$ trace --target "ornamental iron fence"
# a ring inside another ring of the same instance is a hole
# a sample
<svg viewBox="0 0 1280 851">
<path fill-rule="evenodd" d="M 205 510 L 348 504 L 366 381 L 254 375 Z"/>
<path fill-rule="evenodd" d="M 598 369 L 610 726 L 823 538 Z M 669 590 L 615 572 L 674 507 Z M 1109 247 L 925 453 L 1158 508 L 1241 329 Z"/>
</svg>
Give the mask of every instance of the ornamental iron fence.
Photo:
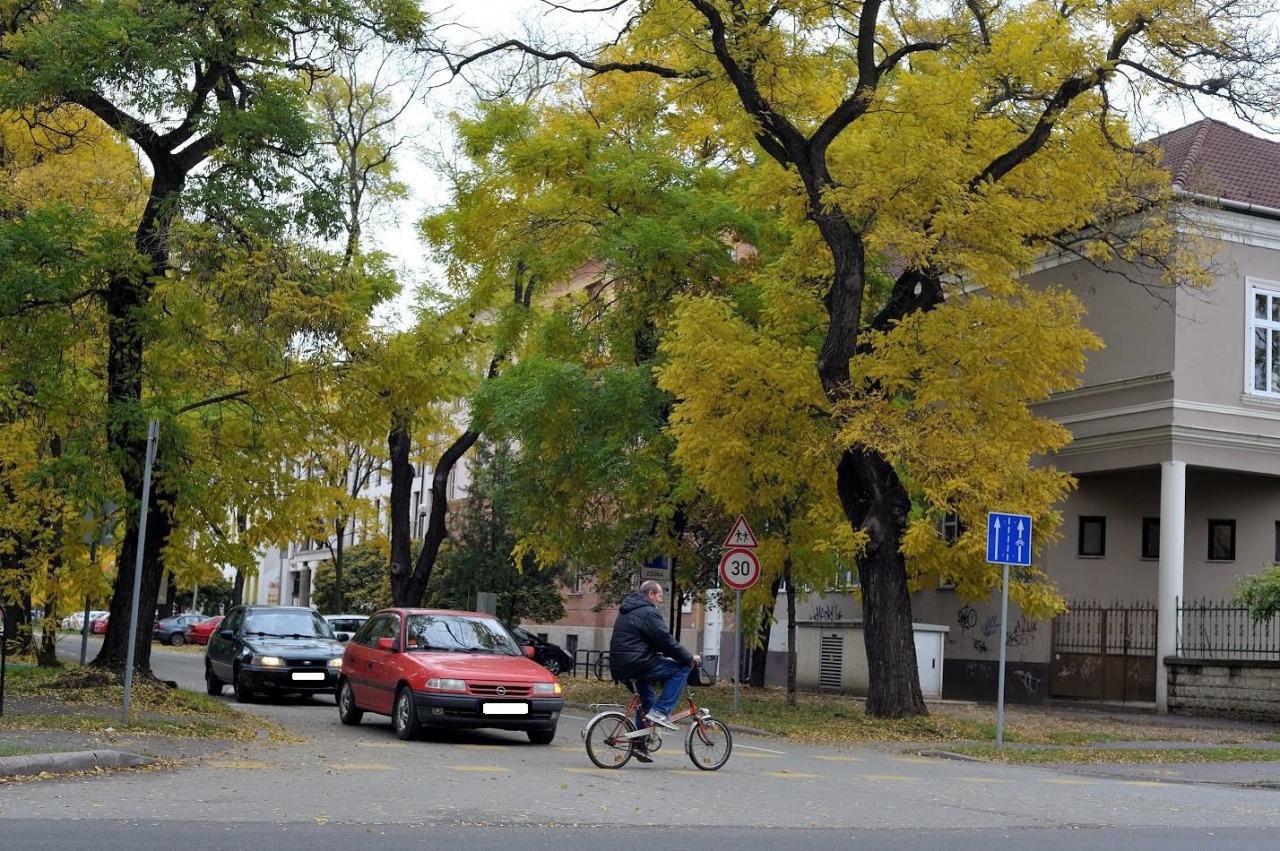
<svg viewBox="0 0 1280 851">
<path fill-rule="evenodd" d="M 1177 653 L 1179 657 L 1240 661 L 1280 659 L 1280 614 L 1267 621 L 1254 621 L 1247 607 L 1238 604 L 1203 600 L 1192 602 L 1179 600 L 1177 610 Z"/>
</svg>

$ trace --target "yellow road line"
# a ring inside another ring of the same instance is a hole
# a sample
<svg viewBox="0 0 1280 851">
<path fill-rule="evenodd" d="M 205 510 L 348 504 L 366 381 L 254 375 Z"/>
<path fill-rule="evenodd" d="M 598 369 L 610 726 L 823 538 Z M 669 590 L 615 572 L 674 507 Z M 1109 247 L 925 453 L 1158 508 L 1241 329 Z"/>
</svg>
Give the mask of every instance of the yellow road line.
<svg viewBox="0 0 1280 851">
<path fill-rule="evenodd" d="M 815 779 L 821 777 L 822 775 L 801 772 L 785 771 L 779 771 L 775 772 L 761 772 L 765 776 L 773 777 L 781 779 Z"/>
<path fill-rule="evenodd" d="M 963 782 L 978 783 L 1012 783 L 1012 780 L 980 777 L 960 777 L 955 779 Z"/>
<path fill-rule="evenodd" d="M 1093 785 L 1094 781 L 1086 780 L 1060 778 L 1062 779 L 1043 779 L 1038 782 L 1062 785 Z"/>
<path fill-rule="evenodd" d="M 862 762 L 863 759 L 851 756 L 835 755 L 818 755 L 813 757 L 819 760 L 839 762 Z"/>
</svg>

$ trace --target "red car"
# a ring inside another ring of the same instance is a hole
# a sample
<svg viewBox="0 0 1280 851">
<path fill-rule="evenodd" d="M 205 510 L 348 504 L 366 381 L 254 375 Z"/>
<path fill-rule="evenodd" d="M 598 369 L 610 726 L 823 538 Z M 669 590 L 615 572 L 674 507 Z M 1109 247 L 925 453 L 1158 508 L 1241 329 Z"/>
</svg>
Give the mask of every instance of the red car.
<svg viewBox="0 0 1280 851">
<path fill-rule="evenodd" d="M 187 625 L 185 629 L 186 642 L 194 644 L 206 645 L 211 635 L 222 621 L 224 616 L 218 615 L 207 620 Z"/>
<path fill-rule="evenodd" d="M 395 734 L 404 741 L 418 737 L 426 727 L 487 728 L 524 731 L 532 744 L 551 744 L 564 703 L 561 685 L 554 675 L 534 661 L 495 617 L 482 613 L 441 610 L 396 608 L 377 611 L 346 645 L 342 659 L 337 699 L 340 721 L 347 725 L 359 724 L 366 711 L 391 717 Z"/>
<path fill-rule="evenodd" d="M 93 618 L 90 622 L 90 631 L 94 634 L 106 634 L 109 618 L 109 614 L 105 613 Z"/>
</svg>

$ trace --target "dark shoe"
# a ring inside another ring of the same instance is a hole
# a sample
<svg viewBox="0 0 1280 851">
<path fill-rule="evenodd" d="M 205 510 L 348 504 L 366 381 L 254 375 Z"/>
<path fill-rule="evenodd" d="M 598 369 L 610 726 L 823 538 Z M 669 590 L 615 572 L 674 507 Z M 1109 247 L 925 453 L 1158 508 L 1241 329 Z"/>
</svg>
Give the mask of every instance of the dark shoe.
<svg viewBox="0 0 1280 851">
<path fill-rule="evenodd" d="M 641 748 L 643 747 L 633 747 L 632 756 L 639 762 L 647 764 L 652 763 L 653 759 L 649 754 L 647 748 Z"/>
</svg>

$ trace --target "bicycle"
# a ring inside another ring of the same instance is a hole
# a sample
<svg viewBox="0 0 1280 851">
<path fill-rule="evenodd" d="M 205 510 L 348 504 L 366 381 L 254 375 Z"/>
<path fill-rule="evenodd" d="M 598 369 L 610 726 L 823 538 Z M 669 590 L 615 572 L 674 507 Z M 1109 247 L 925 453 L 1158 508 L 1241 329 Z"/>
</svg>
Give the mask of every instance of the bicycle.
<svg viewBox="0 0 1280 851">
<path fill-rule="evenodd" d="M 589 758 L 596 766 L 606 769 L 619 769 L 628 763 L 638 747 L 646 747 L 650 754 L 657 752 L 662 746 L 661 727 L 651 724 L 637 728 L 635 720 L 641 703 L 633 681 L 621 681 L 633 696 L 625 708 L 620 704 L 592 704 L 590 708 L 596 713 L 581 732 Z M 701 770 L 714 771 L 726 765 L 732 750 L 732 736 L 728 727 L 706 709 L 697 707 L 691 693 L 687 692 L 683 695 L 689 706 L 669 716 L 672 723 L 688 718 L 692 720 L 685 737 L 685 750 L 693 764 Z"/>
</svg>

